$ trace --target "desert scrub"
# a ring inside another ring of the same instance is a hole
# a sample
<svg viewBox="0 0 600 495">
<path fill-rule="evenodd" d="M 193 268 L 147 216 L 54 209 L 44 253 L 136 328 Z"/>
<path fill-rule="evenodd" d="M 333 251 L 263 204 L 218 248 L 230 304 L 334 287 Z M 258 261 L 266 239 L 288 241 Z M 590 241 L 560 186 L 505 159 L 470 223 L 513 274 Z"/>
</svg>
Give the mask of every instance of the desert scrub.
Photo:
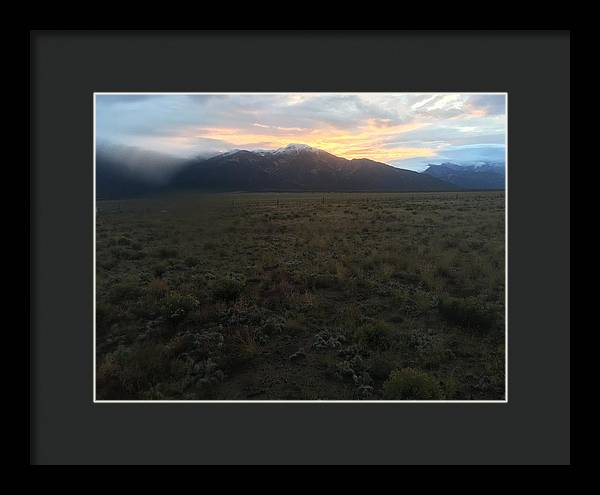
<svg viewBox="0 0 600 495">
<path fill-rule="evenodd" d="M 197 258 L 193 256 L 189 256 L 185 258 L 184 262 L 188 267 L 192 267 L 196 266 L 199 262 L 198 258 Z"/>
<path fill-rule="evenodd" d="M 240 296 L 243 286 L 241 282 L 232 278 L 223 278 L 215 281 L 211 288 L 211 294 L 214 300 L 229 301 L 234 301 Z"/>
<path fill-rule="evenodd" d="M 279 334 L 281 334 L 286 327 L 286 321 L 283 317 L 276 315 L 271 315 L 266 317 L 262 324 L 259 328 L 262 333 L 268 336 Z"/>
<path fill-rule="evenodd" d="M 198 362 L 193 365 L 192 371 L 194 375 L 194 382 L 195 386 L 204 389 L 212 387 L 220 383 L 224 380 L 225 376 L 222 370 L 218 369 L 217 364 L 212 359 L 208 358 L 208 359 Z"/>
<path fill-rule="evenodd" d="M 354 340 L 358 345 L 368 349 L 379 350 L 384 350 L 389 349 L 392 345 L 393 332 L 391 327 L 386 323 L 380 320 L 367 323 L 360 327 L 354 332 L 353 337 Z"/>
<path fill-rule="evenodd" d="M 258 329 L 244 328 L 238 329 L 230 329 L 225 332 L 224 347 L 222 355 L 222 365 L 224 369 L 235 370 L 246 367 L 259 356 L 261 347 L 268 341 L 268 337 Z"/>
<path fill-rule="evenodd" d="M 234 301 L 227 304 L 227 307 L 222 316 L 225 322 L 229 326 L 252 325 L 259 325 L 262 321 L 263 313 L 259 307 L 250 299 L 242 296 L 238 298 Z"/>
<path fill-rule="evenodd" d="M 392 293 L 392 300 L 395 306 L 401 308 L 405 314 L 413 316 L 420 316 L 435 307 L 437 300 L 435 295 L 436 294 L 419 289 L 417 289 L 410 291 L 405 288 L 401 288 Z"/>
<path fill-rule="evenodd" d="M 448 322 L 468 329 L 483 332 L 489 329 L 493 324 L 495 320 L 495 315 L 494 308 L 475 297 L 457 298 L 449 296 L 445 296 L 440 299 L 438 306 L 440 315 Z"/>
<path fill-rule="evenodd" d="M 109 395 L 113 395 L 118 398 L 137 397 L 146 389 L 159 382 L 168 378 L 169 366 L 169 361 L 165 359 L 164 348 L 159 345 L 137 345 L 129 347 L 121 346 L 113 352 L 105 356 L 98 368 L 97 373 L 98 388 L 105 390 Z"/>
<path fill-rule="evenodd" d="M 435 379 L 427 373 L 411 368 L 404 368 L 393 371 L 383 385 L 383 394 L 385 399 L 392 400 L 432 400 L 439 399 L 441 393 L 439 385 Z"/>
<path fill-rule="evenodd" d="M 221 327 L 214 327 L 206 331 L 189 331 L 177 335 L 169 341 L 166 347 L 166 351 L 170 359 L 181 357 L 190 358 L 195 362 L 197 362 L 219 354 L 224 346 L 224 338 Z"/>
<path fill-rule="evenodd" d="M 176 258 L 178 254 L 177 250 L 173 248 L 164 247 L 160 247 L 156 249 L 155 249 L 153 253 L 152 253 L 154 257 L 161 259 L 163 259 Z"/>
<path fill-rule="evenodd" d="M 130 358 L 121 357 L 121 366 L 133 366 L 127 384 L 140 360 L 142 344 L 164 346 L 168 355 L 157 357 L 169 362 L 146 383 L 127 391 L 116 382 L 98 381 L 99 398 L 196 399 L 234 399 L 245 395 L 247 390 L 264 390 L 263 398 L 383 399 L 383 384 L 394 370 L 412 368 L 436 377 L 443 399 L 502 399 L 504 390 L 504 236 L 504 199 L 500 193 L 435 194 L 375 193 L 329 194 L 322 204 L 323 194 L 234 194 L 179 195 L 122 202 L 119 211 L 110 203 L 98 202 L 96 249 L 97 364 L 121 345 L 132 350 Z M 439 297 L 446 295 L 459 300 L 472 298 L 494 319 L 489 330 L 482 333 L 465 318 L 457 317 L 456 308 L 439 306 Z M 222 279 L 236 279 L 242 287 L 238 297 L 217 290 Z M 198 299 L 184 316 L 186 303 L 167 308 L 166 300 L 174 302 L 173 293 Z M 265 343 L 233 334 L 244 328 L 258 330 L 270 340 Z M 294 366 L 287 358 L 302 346 L 307 358 Z M 211 359 L 226 376 L 223 383 L 213 383 Z M 112 296 L 114 287 L 124 281 L 133 281 L 130 288 Z M 160 248 L 177 249 L 176 257 L 166 251 L 164 259 L 156 256 Z M 348 339 L 339 348 L 338 332 Z M 136 259 L 140 252 L 147 256 L 144 260 Z M 389 331 L 377 327 L 380 320 Z M 334 377 L 346 373 L 344 381 Z M 317 336 L 324 328 L 331 331 Z"/>
<path fill-rule="evenodd" d="M 127 246 L 131 244 L 131 242 L 132 242 L 130 238 L 124 235 L 116 239 L 116 240 L 115 244 L 123 246 Z"/>
<path fill-rule="evenodd" d="M 154 278 L 148 285 L 147 289 L 147 293 L 152 297 L 157 299 L 163 297 L 168 293 L 169 287 L 168 283 L 164 280 L 159 278 Z"/>
<path fill-rule="evenodd" d="M 161 277 L 167 272 L 168 268 L 168 266 L 164 263 L 158 263 L 160 264 L 155 264 L 152 268 L 152 274 L 156 277 Z"/>
<path fill-rule="evenodd" d="M 291 306 L 292 301 L 296 299 L 297 292 L 293 283 L 286 280 L 280 280 L 280 281 L 267 285 L 265 284 L 260 292 L 264 305 L 272 309 L 280 309 Z"/>
<path fill-rule="evenodd" d="M 146 252 L 136 251 L 132 249 L 127 249 L 120 247 L 115 247 L 110 249 L 110 253 L 112 257 L 116 260 L 122 260 L 126 261 L 131 260 L 138 260 L 143 258 L 146 256 Z"/>
<path fill-rule="evenodd" d="M 336 275 L 331 274 L 327 273 L 321 274 L 316 274 L 309 276 L 308 282 L 310 287 L 314 289 L 335 289 L 339 287 L 339 281 Z"/>
<path fill-rule="evenodd" d="M 304 329 L 304 325 L 303 324 L 300 320 L 290 318 L 285 321 L 285 327 L 284 325 L 285 331 L 289 334 L 295 334 L 300 332 Z"/>
<path fill-rule="evenodd" d="M 372 358 L 368 366 L 369 374 L 374 378 L 378 380 L 383 380 L 387 379 L 392 372 L 397 366 L 395 359 L 393 358 L 393 354 L 378 354 Z"/>
<path fill-rule="evenodd" d="M 175 291 L 170 291 L 162 303 L 162 315 L 170 321 L 174 323 L 179 323 L 192 311 L 199 306 L 199 301 L 194 296 L 187 294 L 182 294 Z"/>
<path fill-rule="evenodd" d="M 456 398 L 458 393 L 459 387 L 459 383 L 455 376 L 451 375 L 442 380 L 441 387 L 442 398 L 447 400 L 451 400 Z"/>
<path fill-rule="evenodd" d="M 339 316 L 340 326 L 342 326 L 348 330 L 353 331 L 360 327 L 362 321 L 363 323 L 364 315 L 359 305 L 349 305 L 339 308 L 338 312 Z"/>
<path fill-rule="evenodd" d="M 307 290 L 301 291 L 303 292 L 296 291 L 292 294 L 289 301 L 291 305 L 296 308 L 300 311 L 308 311 L 318 303 L 318 296 L 315 294 Z"/>
<path fill-rule="evenodd" d="M 347 283 L 351 275 L 351 270 L 346 263 L 338 262 L 335 263 L 335 274 L 337 281 L 337 283 L 341 286 Z"/>
<path fill-rule="evenodd" d="M 111 304 L 101 302 L 96 304 L 96 321 L 97 325 L 100 325 L 110 323 L 111 320 L 115 311 Z"/>
<path fill-rule="evenodd" d="M 108 301 L 114 304 L 125 304 L 132 301 L 135 301 L 143 295 L 143 290 L 138 280 L 131 278 L 129 278 L 118 283 L 113 286 L 108 297 Z"/>
<path fill-rule="evenodd" d="M 346 341 L 346 339 L 344 335 L 338 332 L 327 329 L 325 329 L 315 334 L 312 346 L 313 349 L 321 350 L 322 349 L 340 349 Z"/>
</svg>

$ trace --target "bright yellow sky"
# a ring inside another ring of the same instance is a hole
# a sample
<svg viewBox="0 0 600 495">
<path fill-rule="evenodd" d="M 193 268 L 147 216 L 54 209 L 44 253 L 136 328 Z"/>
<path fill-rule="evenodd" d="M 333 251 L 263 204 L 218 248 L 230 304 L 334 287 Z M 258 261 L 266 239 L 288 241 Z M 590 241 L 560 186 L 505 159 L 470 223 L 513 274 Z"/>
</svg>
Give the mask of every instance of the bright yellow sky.
<svg viewBox="0 0 600 495">
<path fill-rule="evenodd" d="M 251 148 L 261 147 L 274 148 L 284 147 L 290 143 L 302 143 L 348 159 L 357 158 L 368 158 L 373 160 L 385 162 L 390 160 L 414 157 L 426 157 L 435 155 L 435 149 L 427 147 L 384 146 L 383 140 L 391 136 L 398 136 L 406 132 L 426 127 L 428 124 L 383 125 L 373 120 L 368 120 L 365 125 L 359 127 L 357 131 L 352 132 L 332 127 L 326 127 L 313 129 L 276 127 L 255 123 L 251 129 L 247 129 L 232 127 L 195 127 L 182 130 L 178 135 L 169 137 L 172 143 L 184 146 L 201 139 L 211 139 L 228 142 L 235 146 Z"/>
</svg>

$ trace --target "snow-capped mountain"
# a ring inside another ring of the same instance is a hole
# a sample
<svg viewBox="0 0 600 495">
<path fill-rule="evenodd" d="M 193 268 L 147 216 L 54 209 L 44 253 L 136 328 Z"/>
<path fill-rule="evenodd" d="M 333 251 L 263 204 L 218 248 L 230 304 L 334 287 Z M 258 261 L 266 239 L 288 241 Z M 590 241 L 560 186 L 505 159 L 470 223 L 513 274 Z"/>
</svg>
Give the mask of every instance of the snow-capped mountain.
<svg viewBox="0 0 600 495">
<path fill-rule="evenodd" d="M 301 152 L 316 152 L 321 151 L 308 145 L 295 143 L 291 143 L 284 147 L 276 149 L 272 153 L 276 155 L 289 154 L 297 154 Z"/>
<path fill-rule="evenodd" d="M 287 145 L 287 146 L 275 149 L 263 149 L 253 150 L 250 152 L 262 155 L 281 155 L 299 153 L 305 151 L 317 152 L 321 151 L 308 145 L 295 143 L 291 143 Z M 239 149 L 228 152 L 230 154 L 234 152 L 243 151 Z"/>
<path fill-rule="evenodd" d="M 479 161 L 477 162 L 458 163 L 450 162 L 446 162 L 439 164 L 429 164 L 429 166 L 423 173 L 451 183 L 462 188 L 469 189 L 504 189 L 505 185 L 505 167 L 503 162 L 491 162 Z"/>
<path fill-rule="evenodd" d="M 192 161 L 175 176 L 172 185 L 177 188 L 186 189 L 263 191 L 432 191 L 457 190 L 456 186 L 427 175 L 393 167 L 386 164 L 367 159 L 356 159 L 348 160 L 307 145 L 294 143 L 275 150 L 236 151 L 218 155 L 206 160 Z"/>
</svg>

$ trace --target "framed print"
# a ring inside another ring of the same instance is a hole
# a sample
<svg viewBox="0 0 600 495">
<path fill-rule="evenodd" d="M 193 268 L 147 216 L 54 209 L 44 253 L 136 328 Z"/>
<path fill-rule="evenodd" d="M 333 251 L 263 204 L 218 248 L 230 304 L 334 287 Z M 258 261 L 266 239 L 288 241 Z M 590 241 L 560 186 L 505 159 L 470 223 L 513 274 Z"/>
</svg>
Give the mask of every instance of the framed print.
<svg viewBox="0 0 600 495">
<path fill-rule="evenodd" d="M 30 464 L 570 464 L 570 31 L 30 31 L 30 270 Z"/>
</svg>

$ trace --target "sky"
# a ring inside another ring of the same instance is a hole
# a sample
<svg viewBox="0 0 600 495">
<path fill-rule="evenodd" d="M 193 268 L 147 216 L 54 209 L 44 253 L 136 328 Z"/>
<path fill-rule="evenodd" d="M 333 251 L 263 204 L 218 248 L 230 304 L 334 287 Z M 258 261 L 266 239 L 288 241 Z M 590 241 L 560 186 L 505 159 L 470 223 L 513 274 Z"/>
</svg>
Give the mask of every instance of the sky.
<svg viewBox="0 0 600 495">
<path fill-rule="evenodd" d="M 164 153 L 182 158 L 215 154 L 235 149 L 258 150 L 275 149 L 291 143 L 306 144 L 345 158 L 366 158 L 417 171 L 425 169 L 428 163 L 491 161 L 504 161 L 506 127 L 505 94 L 433 93 L 275 93 L 271 94 L 96 94 L 96 139 L 98 144 L 113 144 L 131 146 L 144 150 Z"/>
</svg>

